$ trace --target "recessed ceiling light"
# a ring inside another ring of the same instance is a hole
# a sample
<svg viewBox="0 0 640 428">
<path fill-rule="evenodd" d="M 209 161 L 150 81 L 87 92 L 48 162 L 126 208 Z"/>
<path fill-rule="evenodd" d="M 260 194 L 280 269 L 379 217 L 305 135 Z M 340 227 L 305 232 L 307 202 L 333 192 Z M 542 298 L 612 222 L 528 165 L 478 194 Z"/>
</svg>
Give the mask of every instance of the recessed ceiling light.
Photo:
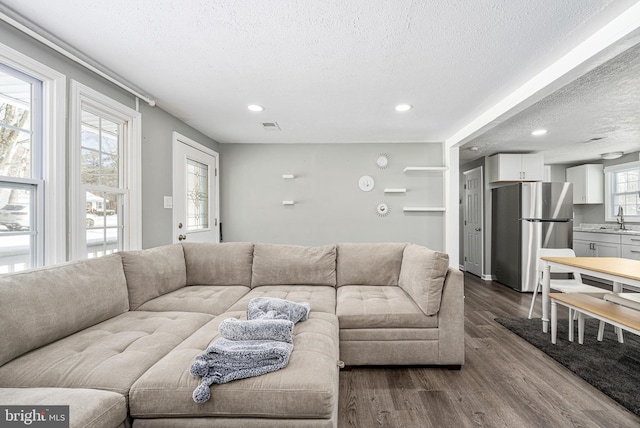
<svg viewBox="0 0 640 428">
<path fill-rule="evenodd" d="M 531 134 L 531 135 L 536 136 L 541 136 L 546 134 L 547 132 L 547 130 L 545 129 L 537 129 L 539 130 L 534 130 Z"/>
<path fill-rule="evenodd" d="M 395 110 L 399 112 L 404 112 L 408 111 L 412 109 L 412 105 L 406 104 L 400 104 L 395 106 Z"/>
<path fill-rule="evenodd" d="M 477 146 L 472 146 L 468 147 L 468 150 L 473 151 L 478 151 L 479 149 L 479 147 Z"/>
<path fill-rule="evenodd" d="M 619 151 L 617 152 L 612 152 L 601 154 L 601 158 L 604 159 L 608 160 L 617 159 L 623 156 L 624 152 Z"/>
<path fill-rule="evenodd" d="M 264 110 L 264 107 L 259 105 L 252 104 L 247 106 L 248 110 L 252 111 L 253 112 L 260 112 Z"/>
</svg>

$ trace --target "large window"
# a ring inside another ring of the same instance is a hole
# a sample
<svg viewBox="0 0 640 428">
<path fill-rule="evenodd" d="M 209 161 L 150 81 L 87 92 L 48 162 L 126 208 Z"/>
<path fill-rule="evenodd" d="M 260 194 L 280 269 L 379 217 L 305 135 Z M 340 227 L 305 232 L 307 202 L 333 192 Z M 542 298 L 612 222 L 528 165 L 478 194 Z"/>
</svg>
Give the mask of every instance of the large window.
<svg viewBox="0 0 640 428">
<path fill-rule="evenodd" d="M 43 262 L 43 242 L 42 219 L 43 215 L 42 196 L 43 189 L 42 172 L 42 101 L 43 85 L 41 81 L 8 66 L 0 64 L 0 274 L 35 267 Z"/>
<path fill-rule="evenodd" d="M 140 248 L 139 186 L 140 180 L 140 114 L 133 110 L 83 85 L 72 82 L 72 127 L 73 131 L 72 150 L 72 204 L 71 227 L 72 232 L 71 253 L 73 259 L 93 258 L 124 250 Z"/>
<path fill-rule="evenodd" d="M 624 218 L 630 222 L 640 222 L 640 162 L 632 162 L 605 168 L 605 195 L 606 217 L 606 221 L 616 221 L 619 212 L 619 208 L 622 207 Z"/>
</svg>

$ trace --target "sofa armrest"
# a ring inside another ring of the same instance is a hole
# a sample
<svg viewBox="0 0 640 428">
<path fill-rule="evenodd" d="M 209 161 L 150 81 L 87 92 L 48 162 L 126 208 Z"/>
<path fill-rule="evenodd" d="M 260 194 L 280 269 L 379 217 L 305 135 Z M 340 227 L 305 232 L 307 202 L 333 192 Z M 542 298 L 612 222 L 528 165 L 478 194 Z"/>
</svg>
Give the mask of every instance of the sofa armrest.
<svg viewBox="0 0 640 428">
<path fill-rule="evenodd" d="M 443 365 L 462 365 L 464 362 L 464 275 L 457 269 L 449 268 L 445 280 L 443 287 L 440 309 L 438 316 L 439 342 L 439 363 Z"/>
</svg>

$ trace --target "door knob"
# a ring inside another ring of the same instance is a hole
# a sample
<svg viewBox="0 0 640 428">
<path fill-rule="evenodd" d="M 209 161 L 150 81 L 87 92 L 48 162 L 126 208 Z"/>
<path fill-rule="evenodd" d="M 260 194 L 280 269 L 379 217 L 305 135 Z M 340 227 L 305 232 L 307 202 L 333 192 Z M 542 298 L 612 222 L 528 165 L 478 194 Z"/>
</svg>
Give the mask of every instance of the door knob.
<svg viewBox="0 0 640 428">
<path fill-rule="evenodd" d="M 475 228 L 475 231 L 481 231 L 481 228 L 477 227 L 479 228 Z"/>
<path fill-rule="evenodd" d="M 178 236 L 178 240 L 181 241 L 186 240 L 187 237 L 185 236 L 187 235 L 181 234 Z"/>
</svg>

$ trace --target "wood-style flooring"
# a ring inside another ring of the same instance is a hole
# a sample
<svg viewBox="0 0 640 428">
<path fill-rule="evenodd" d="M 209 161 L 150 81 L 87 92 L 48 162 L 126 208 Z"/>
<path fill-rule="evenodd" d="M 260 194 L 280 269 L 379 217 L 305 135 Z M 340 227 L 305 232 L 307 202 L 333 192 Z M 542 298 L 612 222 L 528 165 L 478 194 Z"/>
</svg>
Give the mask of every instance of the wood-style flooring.
<svg viewBox="0 0 640 428">
<path fill-rule="evenodd" d="M 531 293 L 520 294 L 496 282 L 486 281 L 465 273 L 465 363 L 460 371 L 434 367 L 377 368 L 356 367 L 340 373 L 339 427 L 507 427 L 511 428 L 530 427 L 640 427 L 640 419 L 549 357 L 494 321 L 496 317 L 527 317 L 531 298 Z M 534 317 L 540 317 L 539 299 Z"/>
</svg>

